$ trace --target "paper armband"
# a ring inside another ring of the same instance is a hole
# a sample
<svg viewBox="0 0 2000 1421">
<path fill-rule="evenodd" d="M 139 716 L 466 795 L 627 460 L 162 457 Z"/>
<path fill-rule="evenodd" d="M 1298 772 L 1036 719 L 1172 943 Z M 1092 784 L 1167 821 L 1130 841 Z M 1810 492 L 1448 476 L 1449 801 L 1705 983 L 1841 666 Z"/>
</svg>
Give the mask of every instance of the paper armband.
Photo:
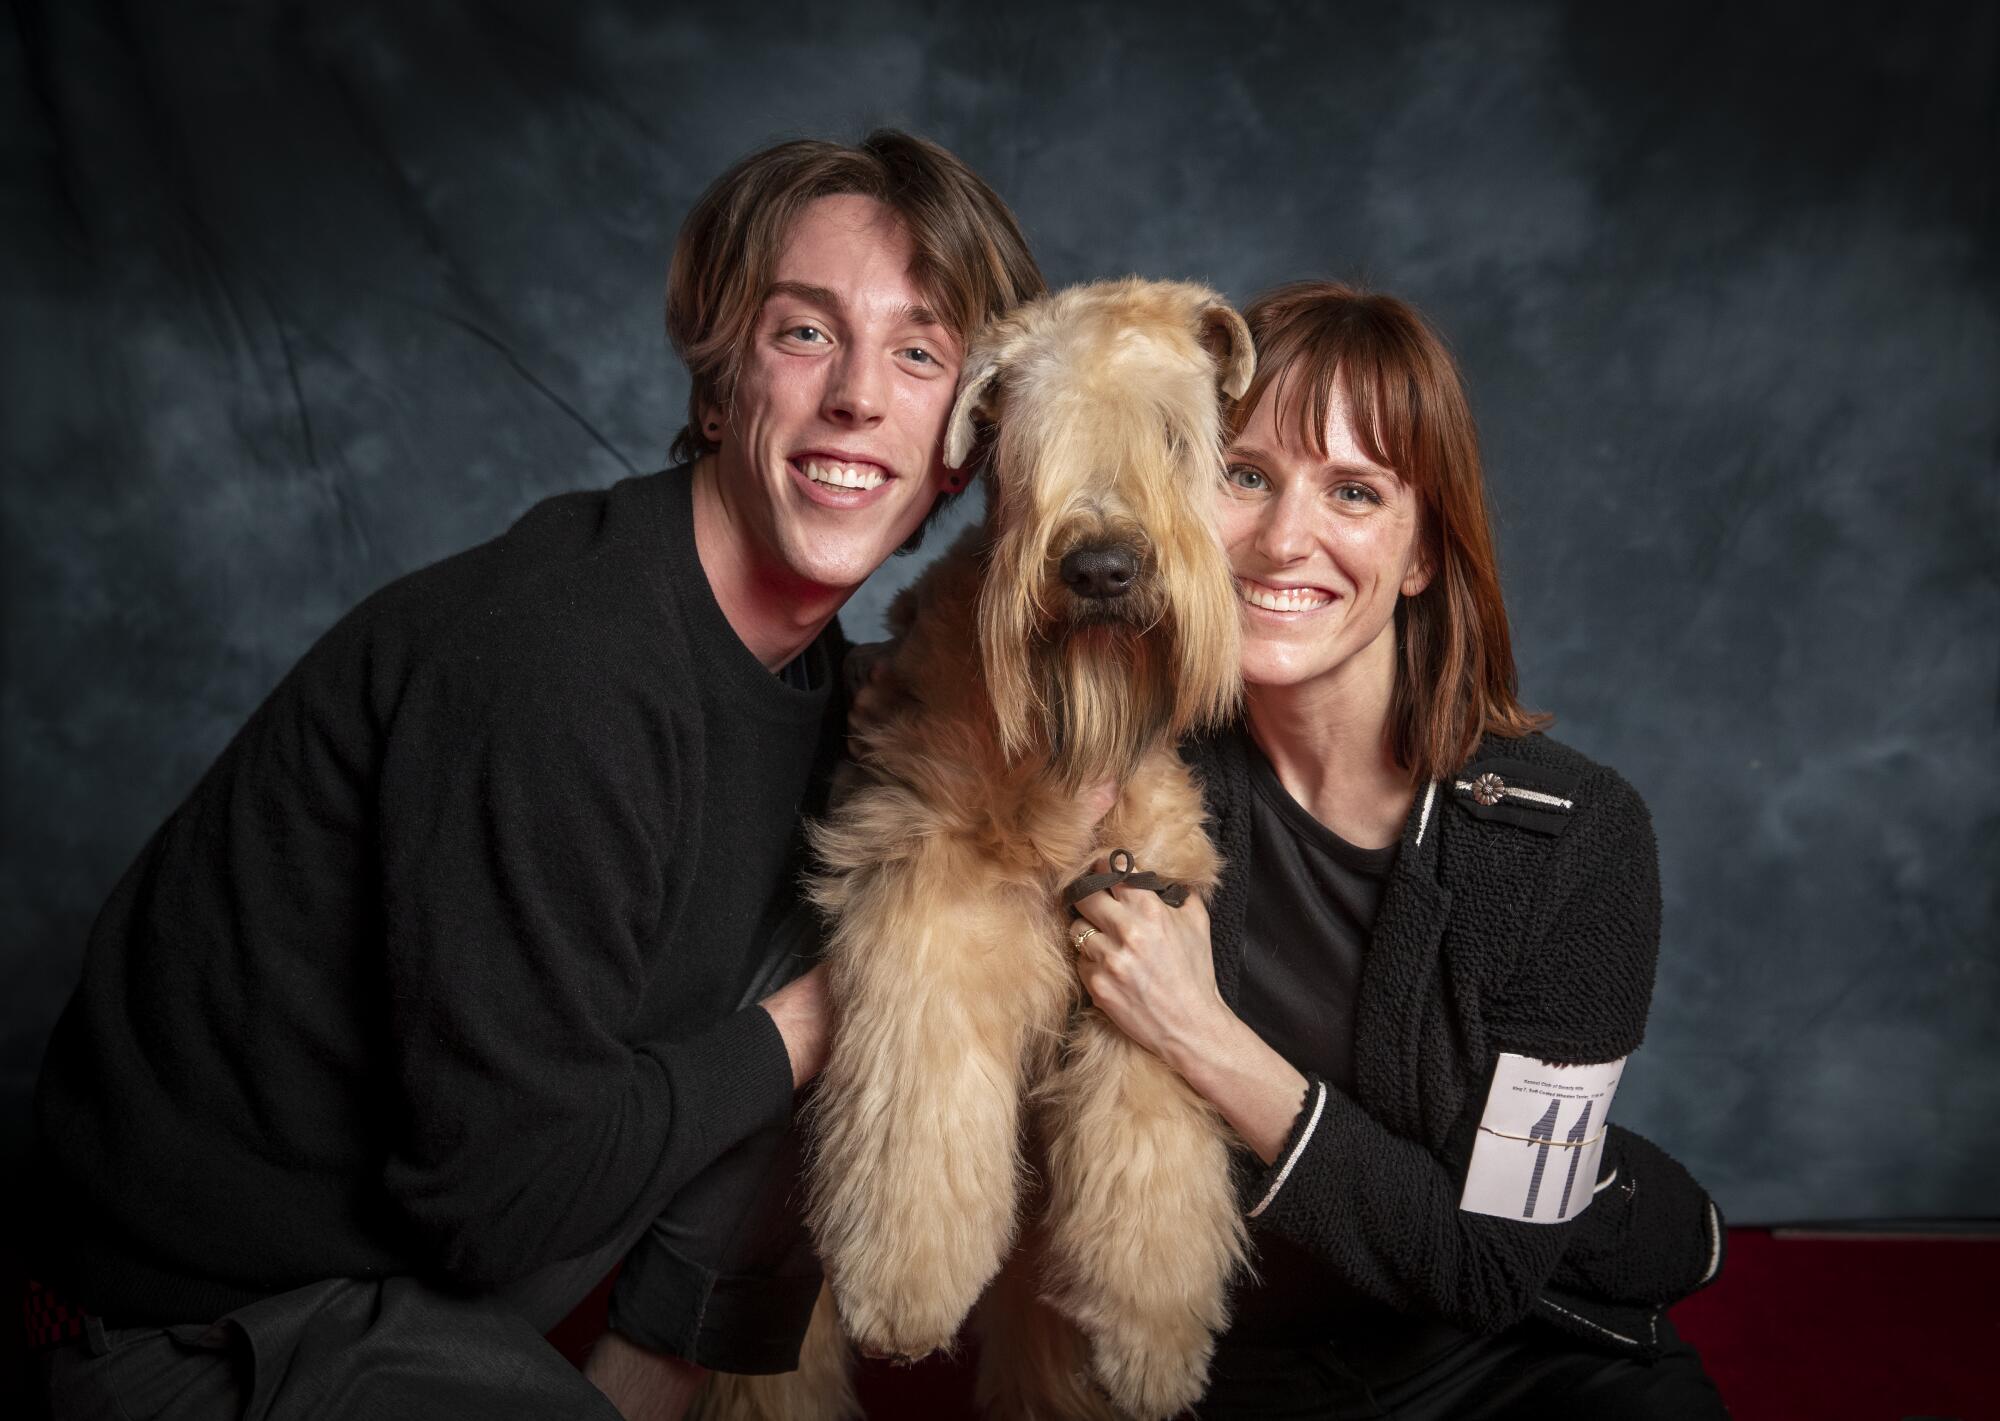
<svg viewBox="0 0 2000 1421">
<path fill-rule="evenodd" d="M 1511 1053 L 1501 1053 L 1473 1148 L 1460 1205 L 1461 1210 L 1541 1224 L 1560 1223 L 1582 1214 L 1592 1199 L 1606 1134 L 1609 1110 L 1626 1058 L 1604 1064 L 1552 1065 Z"/>
</svg>

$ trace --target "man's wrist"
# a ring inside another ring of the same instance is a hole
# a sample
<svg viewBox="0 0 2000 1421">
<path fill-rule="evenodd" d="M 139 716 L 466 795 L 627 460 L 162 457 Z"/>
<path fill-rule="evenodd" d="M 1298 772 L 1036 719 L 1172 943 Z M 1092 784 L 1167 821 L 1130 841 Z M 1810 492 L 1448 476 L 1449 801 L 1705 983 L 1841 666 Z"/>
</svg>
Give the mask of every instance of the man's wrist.
<svg viewBox="0 0 2000 1421">
<path fill-rule="evenodd" d="M 789 1058 L 795 1091 L 816 1076 L 824 1066 L 827 1052 L 828 1012 L 824 988 L 825 967 L 817 966 L 759 1003 L 778 1031 Z"/>
<path fill-rule="evenodd" d="M 607 1331 L 593 1348 L 584 1366 L 584 1374 L 616 1407 L 627 1421 L 678 1421 L 687 1414 L 707 1377 L 706 1369 L 671 1354 L 649 1350 L 614 1331 Z"/>
</svg>

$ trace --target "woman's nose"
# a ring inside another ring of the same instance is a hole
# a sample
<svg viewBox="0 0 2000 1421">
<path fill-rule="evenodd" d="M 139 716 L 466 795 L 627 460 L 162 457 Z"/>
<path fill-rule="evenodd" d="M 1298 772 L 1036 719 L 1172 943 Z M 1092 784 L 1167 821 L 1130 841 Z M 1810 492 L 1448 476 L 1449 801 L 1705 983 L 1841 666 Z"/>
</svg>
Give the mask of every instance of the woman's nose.
<svg viewBox="0 0 2000 1421">
<path fill-rule="evenodd" d="M 1283 564 L 1295 560 L 1309 550 L 1311 543 L 1310 512 L 1297 497 L 1288 491 L 1267 501 L 1261 512 L 1255 539 L 1257 550 L 1274 564 Z"/>
</svg>

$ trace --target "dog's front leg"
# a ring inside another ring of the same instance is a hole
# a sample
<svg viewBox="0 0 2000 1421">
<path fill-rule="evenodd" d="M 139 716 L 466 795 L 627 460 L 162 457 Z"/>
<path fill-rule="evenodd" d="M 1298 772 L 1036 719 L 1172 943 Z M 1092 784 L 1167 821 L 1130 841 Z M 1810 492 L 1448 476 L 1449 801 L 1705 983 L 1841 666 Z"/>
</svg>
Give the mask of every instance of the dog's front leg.
<svg viewBox="0 0 2000 1421">
<path fill-rule="evenodd" d="M 1019 1133 L 1025 1063 L 1031 1052 L 1052 1053 L 1073 992 L 1051 906 L 1025 888 L 1003 886 L 975 847 L 936 834 L 902 849 L 899 858 L 849 868 L 837 888 L 836 925 L 828 950 L 837 1031 L 815 1112 L 810 1221 L 844 1324 L 858 1345 L 873 1354 L 915 1358 L 948 1345 L 1012 1242 L 1019 1189 Z"/>
<path fill-rule="evenodd" d="M 1049 1299 L 1090 1341 L 1092 1371 L 1118 1405 L 1140 1419 L 1172 1416 L 1197 1401 L 1205 1389 L 1214 1336 L 1226 1325 L 1228 1281 L 1244 1257 L 1245 1232 L 1230 1178 L 1226 1126 L 1175 1072 L 1092 1009 L 1080 1014 L 1063 1067 L 1051 1085 L 1047 1118 L 1050 1132 Z"/>
</svg>

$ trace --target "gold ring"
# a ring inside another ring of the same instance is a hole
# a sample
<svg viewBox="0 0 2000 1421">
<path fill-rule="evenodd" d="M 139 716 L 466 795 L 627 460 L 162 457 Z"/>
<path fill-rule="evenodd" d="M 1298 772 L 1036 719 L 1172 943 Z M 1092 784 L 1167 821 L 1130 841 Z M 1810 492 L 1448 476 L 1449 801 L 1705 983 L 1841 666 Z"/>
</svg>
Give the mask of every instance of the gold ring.
<svg viewBox="0 0 2000 1421">
<path fill-rule="evenodd" d="M 1072 949 L 1081 953 L 1084 943 L 1092 936 L 1098 934 L 1100 930 L 1095 925 L 1087 925 L 1082 931 L 1071 938 Z"/>
</svg>

